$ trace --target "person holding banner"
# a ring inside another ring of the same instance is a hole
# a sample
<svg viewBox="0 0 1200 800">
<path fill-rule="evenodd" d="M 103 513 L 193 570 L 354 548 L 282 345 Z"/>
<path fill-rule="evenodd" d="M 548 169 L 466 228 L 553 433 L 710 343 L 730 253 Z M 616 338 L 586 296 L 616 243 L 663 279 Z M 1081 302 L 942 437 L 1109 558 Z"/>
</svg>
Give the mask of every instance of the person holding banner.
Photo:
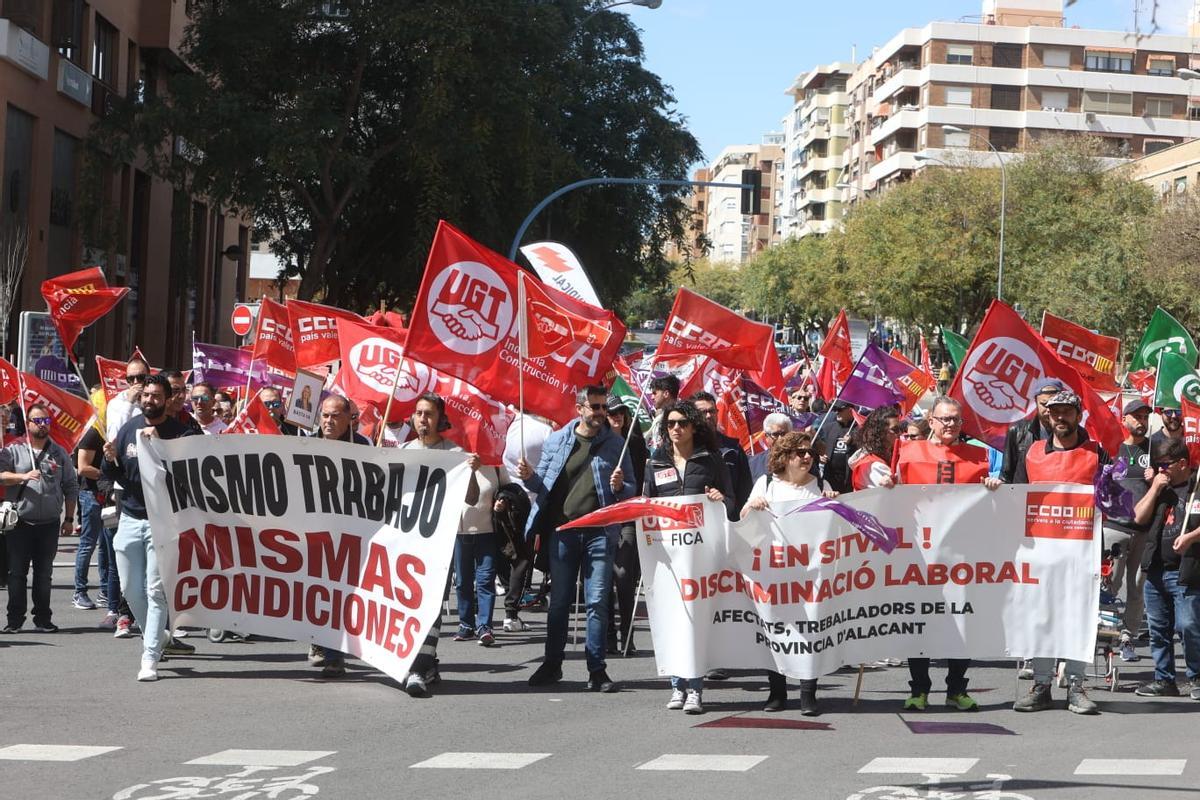
<svg viewBox="0 0 1200 800">
<path fill-rule="evenodd" d="M 723 503 L 729 520 L 737 520 L 738 513 L 726 464 L 718 454 L 715 433 L 695 404 L 689 401 L 680 401 L 667 407 L 661 418 L 659 436 L 664 444 L 652 453 L 647 465 L 643 494 L 649 498 L 705 495 L 711 501 Z M 669 711 L 682 709 L 687 714 L 703 713 L 702 694 L 704 677 L 671 676 L 672 693 L 666 707 Z"/>
<path fill-rule="evenodd" d="M 528 538 L 540 537 L 549 543 L 551 585 L 544 661 L 528 680 L 530 686 L 546 686 L 560 681 L 567 636 L 569 610 L 577 591 L 577 576 L 582 572 L 587 609 L 586 654 L 588 673 L 587 689 L 611 693 L 618 689 L 606 672 L 605 643 L 608 619 L 608 603 L 619 525 L 559 531 L 558 526 L 636 494 L 632 463 L 620 439 L 605 423 L 607 390 L 602 386 L 593 385 L 580 388 L 576 395 L 577 422 L 557 430 L 546 439 L 536 470 L 523 458 L 518 461 L 517 475 L 526 489 L 536 493 L 526 532 Z"/>
<path fill-rule="evenodd" d="M 101 470 L 108 479 L 120 482 L 124 490 L 121 500 L 121 510 L 114 546 L 122 592 L 143 632 L 143 651 L 137 681 L 157 681 L 157 665 L 169 640 L 167 629 L 167 600 L 159 571 L 146 508 L 137 454 L 138 437 L 169 439 L 190 435 L 190 431 L 166 413 L 171 389 L 168 379 L 160 375 L 146 377 L 141 396 L 142 416 L 133 418 L 122 425 L 115 438 L 105 443 Z"/>
<path fill-rule="evenodd" d="M 893 485 L 894 481 L 891 469 L 891 460 L 896 445 L 905 427 L 895 406 L 885 406 L 876 409 L 869 414 L 861 430 L 861 448 L 851 456 L 850 463 L 853 490 L 858 491 L 868 488 Z"/>
<path fill-rule="evenodd" d="M 636 653 L 636 649 L 629 640 L 636 611 L 637 585 L 641 577 L 636 538 L 636 523 L 622 524 L 614 560 L 613 573 L 615 588 L 615 604 L 610 596 L 610 613 L 608 643 L 608 651 L 612 654 L 622 652 L 627 655 Z M 635 486 L 640 488 L 644 483 L 645 466 L 650 454 L 640 428 L 634 419 L 631 410 L 616 395 L 609 395 L 606 404 L 606 410 L 609 426 L 616 435 L 629 439 L 629 455 L 634 473 Z M 613 614 L 614 604 L 620 613 L 619 633 Z"/>
<path fill-rule="evenodd" d="M 1047 440 L 1051 434 L 1051 425 L 1046 402 L 1057 393 L 1066 390 L 1066 386 L 1059 380 L 1051 378 L 1043 378 L 1034 385 L 1034 400 L 1036 404 L 1036 412 L 1032 418 L 1011 425 L 1006 432 L 1000 476 L 1004 483 L 1013 484 L 1017 465 L 1034 442 Z"/>
<path fill-rule="evenodd" d="M 963 421 L 962 408 L 958 400 L 941 395 L 935 400 L 929 417 L 931 430 L 930 440 L 903 441 L 898 450 L 897 483 L 908 485 L 983 483 L 990 491 L 996 489 L 1002 482 L 988 475 L 989 467 L 987 450 L 961 442 Z M 978 703 L 967 693 L 970 659 L 950 658 L 948 662 L 946 705 L 961 711 L 978 711 Z M 930 659 L 926 657 L 909 657 L 911 696 L 904 701 L 904 710 L 926 710 L 932 685 L 929 671 Z"/>
<path fill-rule="evenodd" d="M 768 473 L 755 482 L 749 500 L 740 514 L 744 518 L 751 510 L 769 510 L 771 504 L 816 499 L 823 497 L 834 498 L 838 493 L 832 490 L 821 491 L 819 478 L 811 471 L 820 454 L 809 432 L 791 432 L 775 440 L 769 452 Z M 768 671 L 769 695 L 763 710 L 767 712 L 784 711 L 787 701 L 787 685 L 785 675 L 775 671 Z M 800 709 L 803 716 L 815 716 L 819 714 L 816 692 L 817 679 L 800 680 L 801 692 Z"/>
</svg>

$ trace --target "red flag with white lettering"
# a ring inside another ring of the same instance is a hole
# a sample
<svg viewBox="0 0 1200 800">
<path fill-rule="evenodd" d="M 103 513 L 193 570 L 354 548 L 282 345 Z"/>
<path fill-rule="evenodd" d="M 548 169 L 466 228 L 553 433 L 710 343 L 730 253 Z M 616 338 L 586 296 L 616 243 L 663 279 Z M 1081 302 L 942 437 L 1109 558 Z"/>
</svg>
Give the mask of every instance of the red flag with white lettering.
<svg viewBox="0 0 1200 800">
<path fill-rule="evenodd" d="M 342 319 L 357 322 L 366 322 L 362 317 L 344 309 L 298 300 L 288 300 L 286 304 L 290 325 L 294 350 L 295 368 L 306 368 L 329 363 L 339 358 L 339 349 L 337 333 L 337 320 Z"/>
<path fill-rule="evenodd" d="M 220 433 L 224 434 L 240 434 L 281 435 L 280 429 L 261 399 L 261 390 L 255 396 L 235 418 L 231 424 Z"/>
<path fill-rule="evenodd" d="M 259 308 L 251 357 L 255 360 L 263 360 L 267 365 L 287 374 L 294 375 L 296 368 L 296 360 L 290 314 L 286 305 L 263 297 Z"/>
<path fill-rule="evenodd" d="M 612 333 L 604 347 L 577 341 L 543 358 L 520 359 L 518 335 L 518 275 L 521 268 L 441 220 L 436 233 L 411 319 L 407 343 L 408 355 L 418 361 L 436 366 L 440 372 L 458 377 L 494 400 L 515 404 L 519 402 L 518 369 L 524 366 L 525 410 L 564 423 L 576 416 L 575 393 L 578 386 L 600 383 L 607 374 L 627 331 L 613 312 L 583 303 L 549 286 L 540 287 L 552 301 L 568 313 L 608 327 Z"/>
<path fill-rule="evenodd" d="M 901 390 L 902 398 L 900 409 L 902 415 L 908 415 L 923 396 L 936 387 L 936 380 L 933 375 L 917 367 L 903 355 L 899 349 L 894 348 L 889 355 L 911 368 L 911 372 L 894 380 L 894 385 Z"/>
<path fill-rule="evenodd" d="M 1044 311 L 1041 324 L 1041 335 L 1055 351 L 1060 358 L 1072 367 L 1099 392 L 1115 392 L 1119 390 L 1115 378 L 1115 369 L 1121 342 L 1118 338 L 1101 335 L 1070 321 Z"/>
<path fill-rule="evenodd" d="M 538 282 L 529 277 L 524 271 L 518 271 L 519 340 L 522 359 L 543 358 L 581 344 L 604 350 L 612 335 L 611 324 L 604 320 L 596 320 L 573 314 L 553 301 Z"/>
<path fill-rule="evenodd" d="M 381 412 L 386 407 L 388 395 L 396 385 L 398 369 L 403 358 L 406 334 L 390 328 L 339 319 L 336 328 L 339 344 L 339 357 L 342 363 L 339 379 L 348 397 L 358 402 L 377 406 Z"/>
<path fill-rule="evenodd" d="M 1180 399 L 1181 405 L 1184 441 L 1188 448 L 1190 458 L 1190 462 L 1193 467 L 1200 465 L 1200 406 L 1192 402 L 1185 396 Z"/>
<path fill-rule="evenodd" d="M 1011 424 L 1028 418 L 1035 410 L 1034 387 L 1041 378 L 1059 379 L 1082 399 L 1083 408 L 1082 424 L 1091 436 L 1111 454 L 1117 453 L 1125 431 L 1100 396 L 1075 370 L 1056 355 L 1053 348 L 1010 307 L 996 299 L 991 304 L 948 394 L 962 403 L 965 432 L 1002 449 L 1006 431 Z"/>
<path fill-rule="evenodd" d="M 749 425 L 746 417 L 738 401 L 737 396 L 740 390 L 732 387 L 719 395 L 717 403 L 718 415 L 718 426 L 724 434 L 738 440 L 741 447 L 747 453 L 751 452 L 752 445 Z"/>
<path fill-rule="evenodd" d="M 46 302 L 53 323 L 69 357 L 74 360 L 73 351 L 74 345 L 81 332 L 114 307 L 130 290 L 126 287 L 109 287 L 101 269 L 97 266 L 42 281 L 41 293 Z"/>
<path fill-rule="evenodd" d="M 682 286 L 678 292 L 655 355 L 656 361 L 680 357 L 706 355 L 727 366 L 752 371 L 763 370 L 774 341 L 774 329 L 771 325 L 755 322 Z"/>
<path fill-rule="evenodd" d="M 94 409 L 88 401 L 54 386 L 29 373 L 21 373 L 20 378 L 24 384 L 24 393 L 21 406 L 26 410 L 32 403 L 41 403 L 46 406 L 52 418 L 50 437 L 68 452 L 73 452 L 94 417 Z M 7 392 L 9 384 L 16 385 L 18 381 L 16 369 L 4 359 L 0 359 L 0 367 L 2 391 Z"/>
<path fill-rule="evenodd" d="M 852 374 L 855 362 L 853 357 L 848 319 L 844 309 L 839 312 L 831 325 L 818 353 L 824 357 L 826 363 L 830 364 L 831 376 L 835 395 L 840 391 Z M 821 391 L 826 392 L 824 384 Z M 827 401 L 832 396 L 826 396 Z"/>
</svg>

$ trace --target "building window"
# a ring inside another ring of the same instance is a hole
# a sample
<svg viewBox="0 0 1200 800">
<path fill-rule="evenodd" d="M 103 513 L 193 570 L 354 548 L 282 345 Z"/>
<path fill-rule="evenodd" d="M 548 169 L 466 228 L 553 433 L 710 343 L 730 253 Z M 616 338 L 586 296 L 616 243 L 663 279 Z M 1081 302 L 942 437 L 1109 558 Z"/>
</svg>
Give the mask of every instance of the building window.
<svg viewBox="0 0 1200 800">
<path fill-rule="evenodd" d="M 1174 112 L 1174 99 L 1169 97 L 1147 97 L 1145 101 L 1145 108 L 1144 115 L 1148 117 L 1171 118 Z"/>
<path fill-rule="evenodd" d="M 1071 62 L 1069 50 L 1063 49 L 1048 48 L 1043 50 L 1042 62 L 1044 67 L 1051 68 L 1070 68 Z"/>
<path fill-rule="evenodd" d="M 1125 73 L 1133 73 L 1133 54 L 1128 52 L 1104 51 L 1086 51 L 1085 69 L 1089 71 L 1095 71 Z"/>
<path fill-rule="evenodd" d="M 1132 115 L 1132 93 L 1105 92 L 1101 91 L 1084 91 L 1081 110 L 1085 112 L 1126 115 Z"/>
<path fill-rule="evenodd" d="M 993 66 L 1003 68 L 1020 68 L 1022 65 L 1023 48 L 1019 45 L 1004 45 L 998 44 L 993 47 Z"/>
<path fill-rule="evenodd" d="M 972 87 L 951 86 L 946 87 L 945 106 L 972 107 Z"/>
<path fill-rule="evenodd" d="M 1064 112 L 1068 110 L 1069 106 L 1069 92 L 1065 90 L 1055 90 L 1043 89 L 1041 92 L 1041 105 L 1043 111 L 1059 111 Z"/>
<path fill-rule="evenodd" d="M 1000 151 L 1013 151 L 1018 149 L 1019 145 L 1019 129 L 1013 128 L 990 128 L 988 137 L 994 147 Z"/>
<path fill-rule="evenodd" d="M 84 51 L 83 42 L 84 5 L 83 0 L 54 0 L 52 23 L 52 44 L 64 58 L 77 64 L 82 63 Z"/>
<path fill-rule="evenodd" d="M 1020 110 L 1021 106 L 1021 88 L 1012 86 L 992 86 L 991 95 L 991 108 L 998 110 Z"/>
<path fill-rule="evenodd" d="M 101 16 L 95 15 L 95 33 L 92 63 L 92 72 L 93 76 L 110 87 L 116 87 L 118 44 L 118 34 L 116 29 Z"/>
<path fill-rule="evenodd" d="M 970 133 L 967 131 L 947 131 L 943 129 L 944 148 L 969 148 L 970 142 Z"/>
<path fill-rule="evenodd" d="M 1174 142 L 1170 140 L 1153 140 L 1149 139 L 1144 142 L 1143 149 L 1144 155 L 1149 155 L 1173 146 Z"/>
<path fill-rule="evenodd" d="M 1174 191 L 1176 195 L 1181 195 L 1186 193 L 1187 189 L 1187 176 L 1176 177 L 1174 181 Z"/>
<path fill-rule="evenodd" d="M 1175 74 L 1175 58 L 1167 56 L 1160 57 L 1158 56 L 1150 56 L 1148 60 L 1147 73 L 1153 76 L 1159 76 L 1170 77 Z"/>
<path fill-rule="evenodd" d="M 0 18 L 8 19 L 17 26 L 29 32 L 36 37 L 41 38 L 42 0 L 4 0 L 0 5 Z"/>
<path fill-rule="evenodd" d="M 952 64 L 971 65 L 973 62 L 973 45 L 949 45 L 947 49 L 946 64 Z"/>
<path fill-rule="evenodd" d="M 1200 106 L 1189 101 L 1188 114 L 1188 119 L 1194 121 L 1200 121 Z"/>
</svg>

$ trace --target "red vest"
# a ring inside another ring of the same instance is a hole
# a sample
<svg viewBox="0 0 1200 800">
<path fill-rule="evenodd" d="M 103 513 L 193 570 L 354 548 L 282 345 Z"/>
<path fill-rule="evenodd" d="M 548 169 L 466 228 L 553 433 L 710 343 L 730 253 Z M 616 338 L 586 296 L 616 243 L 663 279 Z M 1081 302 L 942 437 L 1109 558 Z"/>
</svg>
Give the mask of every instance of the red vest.
<svg viewBox="0 0 1200 800">
<path fill-rule="evenodd" d="M 890 466 L 888 462 L 881 458 L 873 454 L 868 454 L 856 462 L 852 469 L 852 482 L 853 490 L 857 491 L 869 488 L 868 481 L 868 475 L 874 465 L 879 464 L 890 471 Z"/>
<path fill-rule="evenodd" d="M 898 472 L 901 484 L 912 485 L 980 483 L 988 474 L 988 458 L 986 449 L 974 445 L 956 444 L 947 447 L 925 440 L 899 442 Z"/>
<path fill-rule="evenodd" d="M 1091 485 L 1099 468 L 1098 444 L 1090 440 L 1070 450 L 1056 450 L 1046 453 L 1046 442 L 1035 442 L 1026 453 L 1025 462 L 1027 476 L 1030 483 L 1071 483 Z"/>
</svg>

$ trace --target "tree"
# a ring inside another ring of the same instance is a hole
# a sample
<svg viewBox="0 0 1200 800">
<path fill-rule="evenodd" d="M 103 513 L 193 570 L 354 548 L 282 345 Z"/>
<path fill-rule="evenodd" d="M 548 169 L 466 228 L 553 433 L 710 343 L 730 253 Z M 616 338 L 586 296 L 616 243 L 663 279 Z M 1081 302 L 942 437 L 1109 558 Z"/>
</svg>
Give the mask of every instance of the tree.
<svg viewBox="0 0 1200 800">
<path fill-rule="evenodd" d="M 1143 279 L 1158 303 L 1173 314 L 1185 326 L 1192 330 L 1200 329 L 1200 299 L 1195 288 L 1200 285 L 1200 195 L 1192 192 L 1181 195 L 1172 195 L 1166 204 L 1161 215 L 1154 223 L 1150 236 L 1149 256 L 1145 266 Z"/>
<path fill-rule="evenodd" d="M 606 12 L 575 28 L 597 5 L 589 0 L 530 3 L 513 0 L 442 0 L 402 4 L 389 0 L 342 0 L 345 16 L 325 17 L 312 0 L 197 0 L 182 50 L 191 70 L 170 73 L 165 90 L 102 122 L 93 137 L 116 164 L 149 153 L 151 169 L 182 188 L 252 212 L 258 224 L 279 234 L 272 247 L 301 279 L 300 296 L 360 308 L 381 300 L 397 306 L 413 297 L 437 220 L 446 218 L 485 244 L 504 252 L 527 211 L 554 188 L 580 178 L 601 175 L 629 177 L 678 176 L 699 157 L 699 147 L 673 110 L 671 91 L 644 67 L 639 33 L 624 15 Z M 635 275 L 665 278 L 664 244 L 682 235 L 684 210 L 677 191 L 608 187 L 575 193 L 548 210 L 532 232 L 568 241 L 588 266 L 602 299 L 625 295 Z M 169 145 L 182 137 L 185 156 Z"/>
<path fill-rule="evenodd" d="M 28 229 L 23 221 L 14 216 L 0 222 L 0 353 L 8 354 L 8 332 L 13 308 L 19 300 L 19 287 L 28 259 Z"/>
</svg>

